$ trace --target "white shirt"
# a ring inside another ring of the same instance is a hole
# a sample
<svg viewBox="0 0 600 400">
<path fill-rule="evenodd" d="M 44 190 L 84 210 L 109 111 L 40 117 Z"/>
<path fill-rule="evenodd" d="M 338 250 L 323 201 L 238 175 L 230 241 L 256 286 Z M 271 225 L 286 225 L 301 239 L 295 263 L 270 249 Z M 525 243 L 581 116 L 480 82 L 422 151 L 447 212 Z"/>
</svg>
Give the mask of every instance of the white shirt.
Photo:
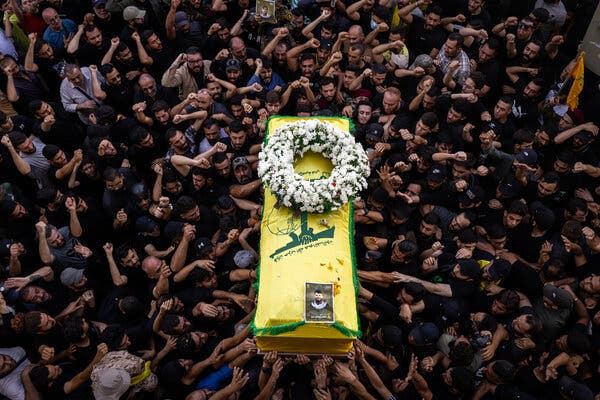
<svg viewBox="0 0 600 400">
<path fill-rule="evenodd" d="M 21 376 L 22 371 L 32 363 L 26 359 L 24 361 L 17 365 L 17 367 L 6 376 L 0 379 L 0 394 L 12 400 L 24 400 L 25 396 L 24 388 L 22 383 Z M 24 358 L 26 353 L 24 349 L 20 347 L 13 347 L 11 348 L 0 348 L 0 354 L 6 355 L 10 357 L 18 363 L 20 361 Z"/>
</svg>

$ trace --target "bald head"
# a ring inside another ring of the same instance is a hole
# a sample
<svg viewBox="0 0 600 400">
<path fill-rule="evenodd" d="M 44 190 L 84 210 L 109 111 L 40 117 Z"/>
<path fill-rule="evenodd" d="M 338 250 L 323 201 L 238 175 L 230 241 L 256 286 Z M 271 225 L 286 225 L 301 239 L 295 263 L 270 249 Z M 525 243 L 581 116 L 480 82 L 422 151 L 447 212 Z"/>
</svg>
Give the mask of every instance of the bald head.
<svg viewBox="0 0 600 400">
<path fill-rule="evenodd" d="M 155 79 L 150 75 L 146 73 L 142 74 L 141 74 L 138 81 L 139 85 L 142 86 L 145 84 L 154 83 L 155 81 Z"/>
<path fill-rule="evenodd" d="M 352 25 L 348 31 L 349 37 L 348 35 L 348 40 L 350 44 L 358 44 L 363 43 L 364 39 L 364 33 L 362 27 L 358 25 Z"/>
<path fill-rule="evenodd" d="M 151 278 L 156 278 L 160 274 L 160 270 L 163 262 L 158 258 L 154 256 L 147 256 L 142 262 L 142 270 Z"/>
</svg>

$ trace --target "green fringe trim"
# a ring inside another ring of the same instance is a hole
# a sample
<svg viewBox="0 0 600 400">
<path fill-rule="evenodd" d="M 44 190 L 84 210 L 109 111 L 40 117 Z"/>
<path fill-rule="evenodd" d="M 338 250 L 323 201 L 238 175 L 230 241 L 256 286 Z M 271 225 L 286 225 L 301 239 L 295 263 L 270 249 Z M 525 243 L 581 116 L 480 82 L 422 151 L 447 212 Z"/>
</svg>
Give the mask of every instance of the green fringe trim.
<svg viewBox="0 0 600 400">
<path fill-rule="evenodd" d="M 350 199 L 349 202 L 350 206 L 349 215 L 349 225 L 348 230 L 350 245 L 352 272 L 353 285 L 354 285 L 356 301 L 356 309 L 357 321 L 358 333 L 355 335 L 359 338 L 362 337 L 361 321 L 360 320 L 358 308 L 358 299 L 360 291 L 360 284 L 358 276 L 357 269 L 356 253 L 354 236 L 355 236 L 354 229 L 355 231 L 354 218 L 354 210 L 353 199 Z"/>
<path fill-rule="evenodd" d="M 254 335 L 259 335 L 263 336 L 266 335 L 270 336 L 274 336 L 293 331 L 297 329 L 297 328 L 306 324 L 306 322 L 302 320 L 302 321 L 295 322 L 273 326 L 266 327 L 262 328 L 257 328 L 254 324 L 254 320 L 250 326 L 250 328 Z"/>
<path fill-rule="evenodd" d="M 362 333 L 360 330 L 356 331 L 346 327 L 340 323 L 335 321 L 332 325 L 332 327 L 336 329 L 345 336 L 350 337 L 358 337 L 358 338 L 362 337 Z"/>
</svg>

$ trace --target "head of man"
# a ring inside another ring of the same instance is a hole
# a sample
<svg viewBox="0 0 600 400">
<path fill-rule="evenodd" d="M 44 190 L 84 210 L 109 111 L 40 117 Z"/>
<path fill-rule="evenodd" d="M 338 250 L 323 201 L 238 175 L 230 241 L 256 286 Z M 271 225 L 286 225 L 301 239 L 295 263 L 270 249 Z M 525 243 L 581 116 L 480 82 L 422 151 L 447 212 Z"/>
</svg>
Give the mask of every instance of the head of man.
<svg viewBox="0 0 600 400">
<path fill-rule="evenodd" d="M 103 64 L 99 69 L 101 73 L 104 77 L 106 82 L 109 86 L 117 87 L 121 85 L 122 81 L 121 75 L 119 71 L 111 64 Z"/>
<path fill-rule="evenodd" d="M 517 26 L 517 32 L 516 37 L 518 41 L 524 42 L 531 39 L 534 31 L 534 24 L 533 20 L 529 17 L 523 17 L 519 22 Z"/>
<path fill-rule="evenodd" d="M 512 112 L 513 101 L 510 97 L 506 96 L 502 96 L 497 102 L 494 107 L 493 114 L 494 119 L 501 122 L 505 122 L 509 116 Z"/>
<path fill-rule="evenodd" d="M 103 36 L 101 30 L 97 26 L 93 25 L 88 25 L 84 30 L 85 39 L 93 48 L 100 49 L 102 48 Z"/>
<path fill-rule="evenodd" d="M 353 25 L 349 28 L 348 33 L 348 43 L 351 45 L 358 44 L 362 44 L 364 40 L 365 37 L 364 32 L 361 26 L 359 25 Z"/>
<path fill-rule="evenodd" d="M 332 78 L 326 77 L 325 77 L 321 79 L 321 85 L 319 89 L 321 96 L 328 102 L 334 101 L 336 90 L 335 84 Z"/>
<path fill-rule="evenodd" d="M 530 40 L 524 48 L 522 54 L 522 61 L 526 63 L 530 63 L 537 60 L 539 58 L 542 48 L 542 43 L 537 40 Z"/>
<path fill-rule="evenodd" d="M 485 64 L 493 60 L 496 56 L 500 44 L 498 40 L 494 38 L 490 38 L 479 48 L 478 53 L 478 64 Z"/>
<path fill-rule="evenodd" d="M 44 21 L 50 28 L 53 32 L 58 32 L 62 30 L 62 21 L 58 13 L 54 8 L 48 7 L 42 11 L 42 17 Z"/>
<path fill-rule="evenodd" d="M 138 82 L 139 86 L 143 93 L 153 99 L 157 98 L 156 97 L 157 91 L 157 86 L 156 81 L 151 75 L 147 74 L 143 74 L 139 77 Z"/>
<path fill-rule="evenodd" d="M 141 265 L 142 269 L 150 279 L 156 279 L 159 277 L 164 261 L 163 261 L 157 257 L 153 256 L 148 256 L 142 261 Z"/>
<path fill-rule="evenodd" d="M 463 41 L 463 37 L 459 33 L 453 32 L 448 37 L 445 43 L 444 48 L 445 55 L 450 59 L 456 58 L 460 53 L 462 49 Z"/>
<path fill-rule="evenodd" d="M 401 100 L 401 95 L 400 90 L 394 87 L 388 87 L 384 92 L 382 103 L 382 110 L 384 115 L 389 115 L 394 114 L 400 109 L 402 98 Z"/>
<path fill-rule="evenodd" d="M 175 128 L 169 128 L 166 133 L 166 137 L 168 142 L 173 149 L 177 154 L 182 154 L 187 152 L 190 146 L 190 144 L 182 131 Z"/>
<path fill-rule="evenodd" d="M 187 59 L 186 63 L 189 70 L 194 74 L 200 74 L 203 70 L 204 65 L 203 62 L 203 58 L 201 52 L 199 48 L 195 46 L 190 46 L 186 51 Z"/>
<path fill-rule="evenodd" d="M 300 61 L 300 67 L 302 75 L 306 77 L 311 78 L 313 75 L 315 71 L 316 66 L 316 62 L 314 54 L 305 54 L 301 56 Z"/>
<path fill-rule="evenodd" d="M 243 39 L 240 39 L 242 38 L 235 36 L 237 37 L 233 37 L 230 41 L 230 46 L 229 44 L 231 54 L 237 59 L 241 61 L 245 61 L 247 57 L 247 49 Z"/>
<path fill-rule="evenodd" d="M 430 31 L 434 29 L 440 25 L 442 16 L 442 10 L 438 5 L 433 7 L 428 7 L 425 17 L 424 29 Z"/>
<path fill-rule="evenodd" d="M 139 35 L 147 50 L 153 53 L 157 53 L 163 51 L 163 45 L 161 39 L 153 31 L 149 30 L 145 30 Z"/>
</svg>

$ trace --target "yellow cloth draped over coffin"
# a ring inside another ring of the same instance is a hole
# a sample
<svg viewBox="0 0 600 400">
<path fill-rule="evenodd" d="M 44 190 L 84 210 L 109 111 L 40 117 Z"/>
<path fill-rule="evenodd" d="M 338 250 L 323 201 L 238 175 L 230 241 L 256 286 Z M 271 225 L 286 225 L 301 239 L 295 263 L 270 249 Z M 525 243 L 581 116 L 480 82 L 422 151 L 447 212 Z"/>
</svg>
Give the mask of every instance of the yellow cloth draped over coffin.
<svg viewBox="0 0 600 400">
<path fill-rule="evenodd" d="M 348 203 L 338 210 L 326 213 L 300 213 L 283 206 L 276 208 L 277 198 L 265 187 L 264 211 L 261 224 L 260 257 L 258 276 L 258 303 L 252 326 L 260 350 L 294 353 L 316 353 L 339 354 L 347 353 L 352 347 L 353 340 L 360 335 L 357 307 L 357 280 L 353 241 L 354 232 L 352 204 Z M 332 289 L 332 322 L 306 322 L 315 320 L 309 313 L 311 298 L 304 294 L 306 282 L 322 283 Z M 330 161 L 322 155 L 308 152 L 295 163 L 295 171 L 309 180 L 327 176 L 332 168 Z M 267 135 L 274 134 L 277 128 L 300 119 L 295 117 L 274 117 L 268 120 Z M 317 117 L 349 132 L 350 123 L 348 119 Z"/>
</svg>

